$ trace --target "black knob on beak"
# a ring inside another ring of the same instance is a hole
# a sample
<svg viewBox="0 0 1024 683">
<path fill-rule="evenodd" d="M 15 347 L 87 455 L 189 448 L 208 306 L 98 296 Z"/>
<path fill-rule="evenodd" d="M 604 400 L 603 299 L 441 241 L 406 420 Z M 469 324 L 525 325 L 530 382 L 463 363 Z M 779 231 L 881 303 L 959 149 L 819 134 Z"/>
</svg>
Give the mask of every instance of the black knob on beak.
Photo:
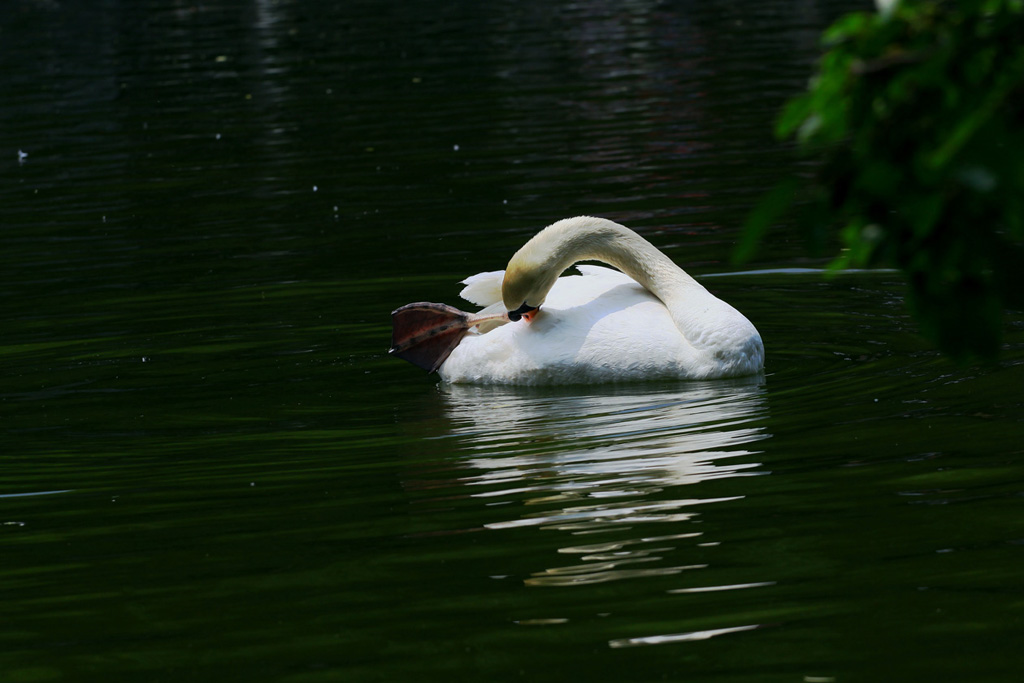
<svg viewBox="0 0 1024 683">
<path fill-rule="evenodd" d="M 537 306 L 531 306 L 524 302 L 518 309 L 508 312 L 508 316 L 511 321 L 516 322 L 520 320 L 525 315 L 537 310 Z"/>
</svg>

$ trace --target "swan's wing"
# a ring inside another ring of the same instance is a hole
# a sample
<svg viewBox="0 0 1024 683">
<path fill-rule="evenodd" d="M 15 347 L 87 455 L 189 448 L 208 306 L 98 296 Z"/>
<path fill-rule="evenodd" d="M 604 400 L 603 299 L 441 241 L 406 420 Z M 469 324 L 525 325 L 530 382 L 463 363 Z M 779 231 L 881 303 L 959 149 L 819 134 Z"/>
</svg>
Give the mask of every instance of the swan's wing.
<svg viewBox="0 0 1024 683">
<path fill-rule="evenodd" d="M 576 268 L 582 276 L 603 278 L 618 283 L 632 283 L 634 280 L 620 271 L 608 267 L 585 264 L 576 264 Z"/>
<path fill-rule="evenodd" d="M 504 276 L 504 271 L 490 271 L 476 274 L 465 279 L 460 283 L 466 285 L 460 293 L 461 298 L 482 307 L 491 306 L 502 301 L 501 287 Z"/>
<path fill-rule="evenodd" d="M 504 276 L 504 271 L 490 271 L 476 274 L 465 279 L 461 284 L 465 285 L 460 294 L 461 298 L 482 307 L 488 307 L 502 302 L 501 287 Z M 606 281 L 608 285 L 634 282 L 628 276 L 614 269 L 593 265 L 577 264 L 576 269 L 583 275 L 589 277 L 597 277 Z"/>
</svg>

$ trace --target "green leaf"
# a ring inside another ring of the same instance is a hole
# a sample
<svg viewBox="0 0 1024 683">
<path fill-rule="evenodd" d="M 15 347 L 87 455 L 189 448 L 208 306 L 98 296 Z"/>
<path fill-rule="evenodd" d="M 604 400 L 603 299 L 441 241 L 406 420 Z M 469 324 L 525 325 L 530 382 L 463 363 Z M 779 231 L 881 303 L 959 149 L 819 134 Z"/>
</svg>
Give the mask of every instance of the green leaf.
<svg viewBox="0 0 1024 683">
<path fill-rule="evenodd" d="M 776 124 L 775 131 L 776 137 L 779 139 L 789 138 L 804 122 L 811 115 L 812 109 L 810 96 L 804 95 L 790 100 L 785 106 Z"/>
</svg>

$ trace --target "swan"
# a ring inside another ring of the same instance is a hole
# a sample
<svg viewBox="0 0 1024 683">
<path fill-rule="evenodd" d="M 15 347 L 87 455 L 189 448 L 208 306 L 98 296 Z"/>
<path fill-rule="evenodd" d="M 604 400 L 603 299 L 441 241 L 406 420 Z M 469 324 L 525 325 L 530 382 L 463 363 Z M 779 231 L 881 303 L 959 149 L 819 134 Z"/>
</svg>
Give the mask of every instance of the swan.
<svg viewBox="0 0 1024 683">
<path fill-rule="evenodd" d="M 538 233 L 514 254 L 505 270 L 480 273 L 463 280 L 462 298 L 484 308 L 474 315 L 440 303 L 413 303 L 394 310 L 391 354 L 431 371 L 437 371 L 444 382 L 456 383 L 525 385 L 611 382 L 656 379 L 707 379 L 753 375 L 763 370 L 764 346 L 755 326 L 732 306 L 714 296 L 653 245 L 629 228 L 603 218 L 581 216 L 557 221 Z M 567 269 L 583 260 L 597 260 L 616 268 L 578 264 L 578 275 L 561 276 Z"/>
</svg>

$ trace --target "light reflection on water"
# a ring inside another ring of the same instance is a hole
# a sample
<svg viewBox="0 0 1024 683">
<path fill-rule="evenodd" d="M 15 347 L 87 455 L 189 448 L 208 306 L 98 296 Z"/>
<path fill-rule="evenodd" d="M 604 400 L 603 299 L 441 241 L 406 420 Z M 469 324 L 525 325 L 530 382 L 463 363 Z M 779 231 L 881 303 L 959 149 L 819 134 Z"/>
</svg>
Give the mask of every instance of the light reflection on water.
<svg viewBox="0 0 1024 683">
<path fill-rule="evenodd" d="M 572 586 L 643 577 L 667 576 L 705 568 L 706 563 L 678 561 L 680 546 L 714 545 L 697 524 L 703 507 L 743 498 L 704 495 L 697 485 L 715 479 L 769 474 L 751 459 L 753 444 L 771 436 L 765 431 L 766 403 L 760 377 L 740 381 L 689 383 L 669 389 L 613 388 L 583 394 L 526 392 L 512 388 L 442 386 L 442 393 L 453 433 L 471 455 L 463 462 L 471 471 L 457 480 L 474 497 L 494 506 L 519 504 L 515 515 L 483 524 L 493 531 L 533 527 L 566 535 L 558 554 L 572 557 L 575 562 L 537 569 L 525 582 L 528 586 Z"/>
<path fill-rule="evenodd" d="M 752 624 L 734 627 L 673 634 L 669 634 L 644 637 L 616 639 L 609 642 L 610 647 L 614 648 L 631 647 L 647 645 L 658 645 L 705 640 L 722 635 L 749 631 L 762 627 L 758 624 Z"/>
</svg>

